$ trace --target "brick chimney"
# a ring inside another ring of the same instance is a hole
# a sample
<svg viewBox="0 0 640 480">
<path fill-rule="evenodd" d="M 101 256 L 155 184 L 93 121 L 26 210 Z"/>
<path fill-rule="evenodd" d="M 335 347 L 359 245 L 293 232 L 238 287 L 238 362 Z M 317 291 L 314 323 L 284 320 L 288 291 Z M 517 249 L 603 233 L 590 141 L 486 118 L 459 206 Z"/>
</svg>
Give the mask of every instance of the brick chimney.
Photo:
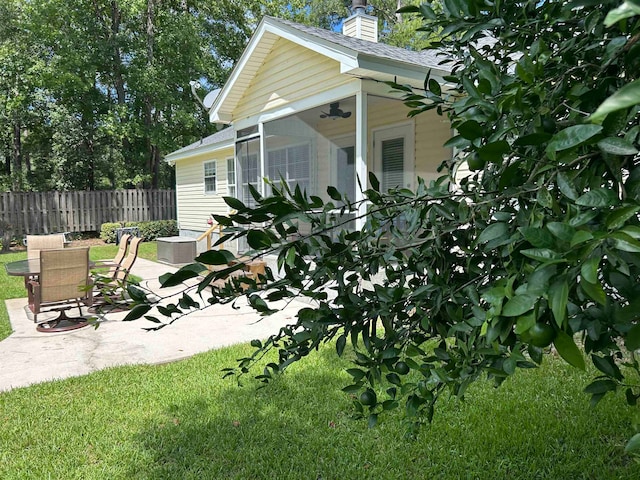
<svg viewBox="0 0 640 480">
<path fill-rule="evenodd" d="M 343 35 L 357 38 L 373 42 L 378 42 L 378 18 L 365 14 L 366 4 L 366 0 L 353 0 L 352 5 L 352 10 L 353 14 L 343 22 L 343 27 L 342 31 Z"/>
</svg>

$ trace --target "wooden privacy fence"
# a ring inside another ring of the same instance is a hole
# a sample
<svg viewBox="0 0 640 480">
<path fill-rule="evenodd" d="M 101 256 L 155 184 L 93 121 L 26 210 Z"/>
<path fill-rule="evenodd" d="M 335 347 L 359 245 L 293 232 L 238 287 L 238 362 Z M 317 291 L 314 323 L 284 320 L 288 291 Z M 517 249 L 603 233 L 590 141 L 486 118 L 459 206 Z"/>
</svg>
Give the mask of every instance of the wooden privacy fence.
<svg viewBox="0 0 640 480">
<path fill-rule="evenodd" d="M 10 192 L 0 193 L 0 219 L 9 224 L 15 236 L 27 234 L 42 234 L 64 232 L 80 232 L 99 231 L 102 224 L 109 222 L 118 222 L 164 220 L 176 219 L 175 190 L 132 190 L 57 192 Z"/>
</svg>

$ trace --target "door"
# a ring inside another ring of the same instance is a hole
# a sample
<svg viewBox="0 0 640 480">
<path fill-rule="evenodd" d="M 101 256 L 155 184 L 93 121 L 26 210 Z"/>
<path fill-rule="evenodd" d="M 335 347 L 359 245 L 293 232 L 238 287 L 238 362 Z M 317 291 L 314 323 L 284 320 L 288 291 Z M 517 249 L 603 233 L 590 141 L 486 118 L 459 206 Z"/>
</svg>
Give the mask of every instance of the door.
<svg viewBox="0 0 640 480">
<path fill-rule="evenodd" d="M 375 171 L 380 182 L 382 191 L 385 192 L 394 188 L 414 188 L 414 145 L 413 124 L 407 124 L 390 128 L 380 129 L 374 132 Z"/>
</svg>

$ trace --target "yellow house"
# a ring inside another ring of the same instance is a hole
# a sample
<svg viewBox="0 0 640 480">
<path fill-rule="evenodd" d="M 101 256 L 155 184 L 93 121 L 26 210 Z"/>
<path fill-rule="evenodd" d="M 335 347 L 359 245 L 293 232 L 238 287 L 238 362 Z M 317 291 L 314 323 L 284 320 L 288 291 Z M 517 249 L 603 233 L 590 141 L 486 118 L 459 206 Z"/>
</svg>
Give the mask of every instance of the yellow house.
<svg viewBox="0 0 640 480">
<path fill-rule="evenodd" d="M 416 52 L 377 43 L 377 20 L 360 10 L 345 21 L 341 33 L 303 25 L 270 17 L 262 20 L 227 82 L 211 105 L 209 113 L 211 122 L 232 126 L 205 139 L 170 154 L 164 159 L 176 166 L 178 221 L 181 235 L 195 237 L 207 230 L 209 215 L 229 212 L 222 196 L 234 196 L 251 206 L 252 198 L 247 187 L 249 183 L 264 194 L 268 194 L 264 177 L 277 181 L 283 178 L 292 186 L 298 185 L 310 194 L 326 197 L 327 186 L 332 185 L 353 200 L 362 199 L 361 185 L 366 186 L 369 172 L 375 172 L 384 190 L 399 186 L 414 188 L 418 176 L 428 180 L 438 177 L 437 168 L 443 161 L 452 157 L 452 151 L 442 146 L 451 136 L 449 121 L 432 111 L 410 118 L 400 95 L 384 82 L 393 81 L 422 88 L 427 73 L 444 85 L 443 77 L 449 73 L 433 51 Z"/>
</svg>

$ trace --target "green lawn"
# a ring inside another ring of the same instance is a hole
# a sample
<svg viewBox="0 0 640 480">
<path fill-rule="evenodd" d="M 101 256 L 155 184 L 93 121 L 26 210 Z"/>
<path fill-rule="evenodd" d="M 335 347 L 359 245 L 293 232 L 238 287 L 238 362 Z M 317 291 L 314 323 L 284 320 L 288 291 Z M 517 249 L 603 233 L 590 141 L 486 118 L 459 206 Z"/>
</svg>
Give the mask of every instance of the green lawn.
<svg viewBox="0 0 640 480">
<path fill-rule="evenodd" d="M 546 358 L 542 369 L 519 371 L 498 390 L 485 381 L 471 387 L 465 402 L 446 398 L 438 407 L 433 425 L 423 428 L 416 440 L 407 440 L 401 412 L 383 418 L 378 426 L 368 430 L 365 421 L 352 419 L 351 398 L 339 389 L 349 383 L 347 360 L 336 357 L 333 347 L 328 345 L 261 390 L 252 379 L 239 388 L 232 380 L 222 379 L 220 370 L 251 351 L 246 345 L 218 350 L 167 365 L 113 368 L 85 376 L 0 393 L 0 479 L 44 478 L 67 479 L 404 479 L 640 479 L 640 462 L 624 453 L 624 445 L 633 432 L 633 421 L 638 409 L 627 406 L 622 395 L 605 398 L 595 409 L 589 408 L 589 397 L 581 392 L 594 372 L 584 374 L 553 357 Z M 25 296 L 21 278 L 8 278 L 0 267 L 3 298 Z M 108 258 L 115 253 L 115 246 L 91 249 L 92 258 Z M 154 243 L 144 246 L 142 256 L 154 259 Z M 0 256 L 2 263 L 25 257 L 23 253 Z"/>
<path fill-rule="evenodd" d="M 14 298 L 26 298 L 26 293 L 23 278 L 8 276 L 4 265 L 10 262 L 21 260 L 26 258 L 26 251 L 21 252 L 0 254 L 0 341 L 12 333 L 6 307 L 4 300 Z M 90 256 L 92 260 L 113 258 L 117 251 L 117 245 L 107 245 L 103 246 L 93 246 L 90 250 Z M 146 242 L 141 244 L 138 253 L 139 257 L 154 261 L 156 260 L 156 242 Z"/>
<path fill-rule="evenodd" d="M 242 387 L 221 378 L 220 370 L 248 352 L 246 345 L 219 350 L 168 365 L 114 368 L 82 377 L 0 393 L 0 470 L 2 479 L 35 478 L 93 479 L 407 479 L 640 479 L 640 464 L 623 453 L 624 444 L 631 433 L 629 409 L 621 396 L 608 398 L 594 409 L 588 408 L 588 398 L 580 392 L 589 378 L 559 360 L 547 359 L 539 370 L 521 371 L 496 390 L 486 382 L 471 387 L 466 403 L 447 398 L 437 410 L 433 425 L 422 430 L 416 440 L 407 440 L 400 413 L 384 418 L 375 429 L 367 429 L 366 422 L 352 420 L 350 398 L 339 390 L 348 382 L 345 361 L 337 358 L 332 347 L 326 347 L 303 364 L 293 366 L 286 374 L 262 390 L 251 380 Z"/>
</svg>

